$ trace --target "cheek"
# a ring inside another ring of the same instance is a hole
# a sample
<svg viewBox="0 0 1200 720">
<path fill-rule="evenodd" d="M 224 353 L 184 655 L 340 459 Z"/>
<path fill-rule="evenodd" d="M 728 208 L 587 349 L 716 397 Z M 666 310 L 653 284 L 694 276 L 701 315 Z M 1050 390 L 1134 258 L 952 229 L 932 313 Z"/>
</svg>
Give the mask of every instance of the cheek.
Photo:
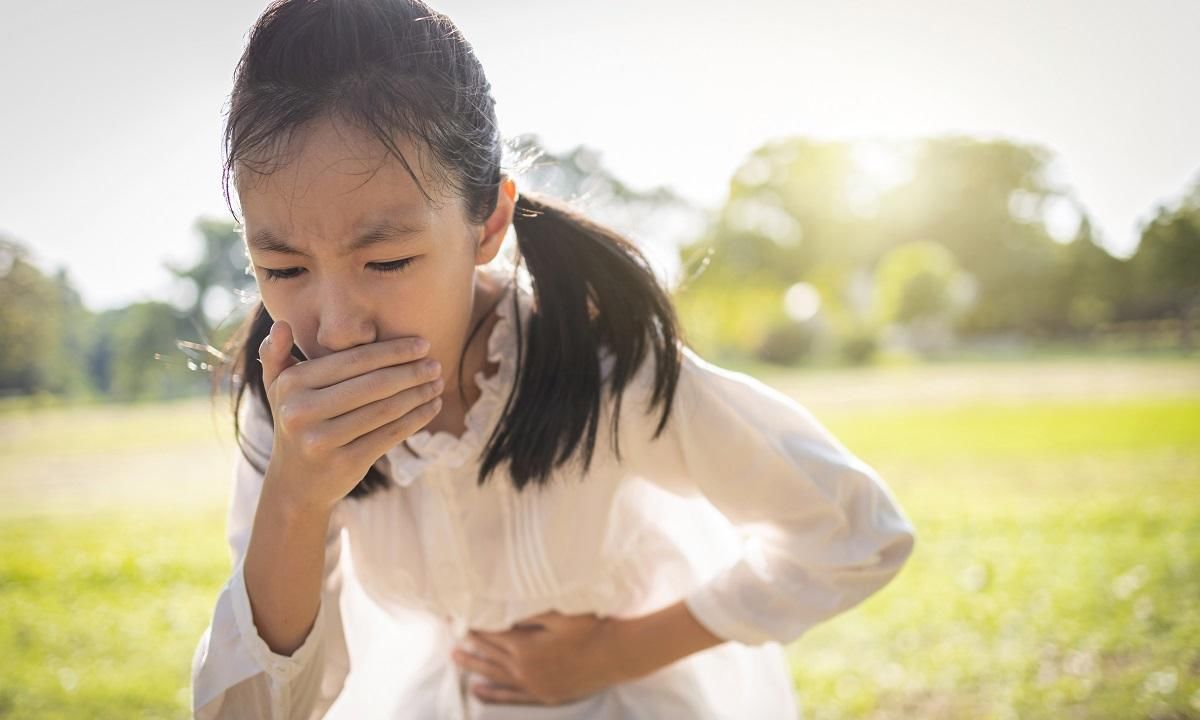
<svg viewBox="0 0 1200 720">
<path fill-rule="evenodd" d="M 276 320 L 285 319 L 289 316 L 288 307 L 288 303 L 284 294 L 275 289 L 268 286 L 268 281 L 262 281 L 259 285 L 259 299 L 265 309 L 272 319 Z"/>
<path fill-rule="evenodd" d="M 377 306 L 376 316 L 378 339 L 385 340 L 407 337 L 422 337 L 432 345 L 428 356 L 439 360 L 446 368 L 448 355 L 456 350 L 454 339 L 456 330 L 441 293 L 431 291 L 422 293 L 397 292 L 397 297 L 387 299 Z"/>
<path fill-rule="evenodd" d="M 278 288 L 270 286 L 268 281 L 264 281 L 259 290 L 259 299 L 270 318 L 275 321 L 284 321 L 290 326 L 294 343 L 307 358 L 312 356 L 309 343 L 313 342 L 316 334 L 316 317 L 293 293 L 289 293 L 286 288 Z"/>
<path fill-rule="evenodd" d="M 376 316 L 376 328 L 379 341 L 405 337 L 420 336 L 431 342 L 431 354 L 438 352 L 440 343 L 444 339 L 439 336 L 439 319 L 421 310 L 408 309 L 412 307 L 397 305 L 392 307 L 381 307 Z"/>
</svg>

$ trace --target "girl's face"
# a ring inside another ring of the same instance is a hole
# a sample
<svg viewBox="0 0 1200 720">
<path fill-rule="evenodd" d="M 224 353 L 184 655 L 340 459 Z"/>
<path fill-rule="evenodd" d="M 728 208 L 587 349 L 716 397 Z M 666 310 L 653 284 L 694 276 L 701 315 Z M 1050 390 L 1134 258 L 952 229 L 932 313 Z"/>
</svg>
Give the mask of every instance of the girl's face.
<svg viewBox="0 0 1200 720">
<path fill-rule="evenodd" d="M 406 336 L 421 336 L 431 343 L 429 356 L 441 362 L 447 390 L 454 388 L 459 354 L 486 298 L 476 286 L 475 266 L 489 262 L 496 254 L 512 218 L 516 190 L 511 178 L 503 180 L 497 209 L 483 225 L 467 224 L 460 199 L 440 199 L 436 182 L 423 172 L 427 160 L 411 141 L 398 139 L 396 144 L 438 204 L 432 207 L 400 163 L 372 137 L 326 119 L 297 134 L 285 162 L 263 177 L 242 170 L 234 177 L 242 209 L 247 246 L 264 306 L 274 319 L 289 322 L 299 348 L 310 360 L 359 345 Z"/>
</svg>

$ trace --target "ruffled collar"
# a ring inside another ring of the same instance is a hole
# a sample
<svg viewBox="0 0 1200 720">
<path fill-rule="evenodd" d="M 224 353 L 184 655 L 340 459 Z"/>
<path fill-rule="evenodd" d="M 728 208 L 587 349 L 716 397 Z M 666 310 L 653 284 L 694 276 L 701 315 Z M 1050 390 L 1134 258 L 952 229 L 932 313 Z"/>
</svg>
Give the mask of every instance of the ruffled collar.
<svg viewBox="0 0 1200 720">
<path fill-rule="evenodd" d="M 527 328 L 532 293 L 509 278 L 499 277 L 508 286 L 496 308 L 497 320 L 494 324 L 487 342 L 487 364 L 498 363 L 499 369 L 490 377 L 486 377 L 483 370 L 477 371 L 473 379 L 482 392 L 465 414 L 466 430 L 460 438 L 442 430 L 435 433 L 422 429 L 408 438 L 407 442 L 419 455 L 414 457 L 401 442 L 386 453 L 394 483 L 408 487 L 430 465 L 442 465 L 453 468 L 460 467 L 469 460 L 481 460 L 481 451 L 497 421 L 504 406 L 515 375 L 518 338 L 512 315 L 512 300 L 515 292 L 520 306 L 522 328 Z"/>
</svg>

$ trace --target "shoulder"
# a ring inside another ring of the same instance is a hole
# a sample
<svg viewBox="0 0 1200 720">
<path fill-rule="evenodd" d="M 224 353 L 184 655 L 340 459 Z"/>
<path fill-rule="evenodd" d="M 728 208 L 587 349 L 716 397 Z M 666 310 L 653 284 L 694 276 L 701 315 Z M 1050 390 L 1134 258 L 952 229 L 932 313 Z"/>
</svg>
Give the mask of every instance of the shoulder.
<svg viewBox="0 0 1200 720">
<path fill-rule="evenodd" d="M 649 349 L 634 371 L 624 393 L 627 398 L 635 397 L 644 402 L 651 398 L 657 385 L 670 373 L 675 377 L 673 395 L 676 402 L 689 405 L 704 400 L 711 402 L 718 399 L 724 399 L 732 401 L 743 400 L 748 396 L 765 395 L 774 399 L 786 397 L 751 375 L 723 367 L 709 361 L 685 343 L 678 341 L 673 359 L 675 367 L 674 371 L 663 363 L 669 360 L 659 358 Z M 613 358 L 609 357 L 604 360 L 606 383 Z"/>
<path fill-rule="evenodd" d="M 670 431 L 685 436 L 681 440 L 691 440 L 696 433 L 711 431 L 733 433 L 753 428 L 762 435 L 788 428 L 829 436 L 827 432 L 809 409 L 799 401 L 751 374 L 722 366 L 708 360 L 690 346 L 680 342 L 678 357 L 678 377 L 672 393 Z M 645 424 L 657 419 L 657 412 L 652 418 L 645 415 L 654 399 L 658 370 L 655 360 L 651 355 L 640 364 L 624 394 L 623 402 L 631 405 L 630 410 L 622 409 L 622 422 L 629 418 L 635 423 Z"/>
</svg>

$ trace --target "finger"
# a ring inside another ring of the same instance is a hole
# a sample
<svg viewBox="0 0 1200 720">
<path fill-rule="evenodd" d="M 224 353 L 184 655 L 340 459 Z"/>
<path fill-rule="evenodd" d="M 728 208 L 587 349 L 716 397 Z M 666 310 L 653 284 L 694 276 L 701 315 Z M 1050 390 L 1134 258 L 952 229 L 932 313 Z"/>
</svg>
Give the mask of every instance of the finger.
<svg viewBox="0 0 1200 720">
<path fill-rule="evenodd" d="M 331 419 L 378 401 L 392 397 L 405 390 L 440 377 L 440 369 L 432 357 L 381 368 L 314 391 L 312 399 L 314 406 L 319 407 L 322 417 Z"/>
<path fill-rule="evenodd" d="M 545 613 L 527 618 L 521 622 L 521 626 L 527 626 L 534 629 L 568 632 L 590 627 L 601 622 L 602 618 L 594 612 L 590 612 L 571 614 L 566 614 L 555 611 L 550 611 Z"/>
<path fill-rule="evenodd" d="M 509 648 L 495 642 L 484 634 L 474 630 L 469 630 L 468 635 L 469 639 L 478 646 L 500 657 L 512 657 Z"/>
<path fill-rule="evenodd" d="M 506 704 L 519 704 L 544 705 L 531 696 L 516 688 L 503 686 L 485 682 L 471 683 L 471 690 L 478 698 L 487 702 Z"/>
<path fill-rule="evenodd" d="M 359 438 L 398 419 L 402 419 L 431 400 L 440 399 L 441 387 L 441 379 L 404 389 L 399 392 L 323 422 L 322 429 L 330 444 L 339 447 L 349 444 Z"/>
<path fill-rule="evenodd" d="M 545 628 L 539 625 L 532 625 L 528 626 L 518 623 L 513 628 L 503 631 L 486 632 L 482 631 L 469 631 L 475 637 L 474 633 L 481 633 L 486 639 L 507 649 L 511 654 L 514 646 L 527 641 L 532 634 L 544 632 Z"/>
<path fill-rule="evenodd" d="M 517 633 L 525 633 L 528 631 L 518 630 L 512 630 L 492 632 L 487 632 L 471 630 L 468 634 L 473 641 L 482 643 L 486 642 L 501 649 L 508 655 L 514 655 L 514 647 L 520 642 L 521 638 L 517 637 Z"/>
<path fill-rule="evenodd" d="M 424 357 L 429 351 L 429 342 L 418 336 L 407 336 L 357 346 L 329 354 L 323 357 L 312 359 L 304 363 L 304 385 L 314 389 L 327 387 L 387 366 L 410 362 Z"/>
<path fill-rule="evenodd" d="M 515 624 L 513 628 L 520 629 L 544 629 L 545 627 L 570 618 L 571 617 L 563 614 L 555 610 L 551 610 L 540 614 L 528 617 Z"/>
<path fill-rule="evenodd" d="M 436 397 L 416 407 L 411 411 L 388 423 L 369 432 L 342 446 L 347 451 L 357 456 L 377 459 L 400 442 L 415 433 L 422 427 L 436 417 L 442 406 L 442 397 Z"/>
<path fill-rule="evenodd" d="M 285 321 L 275 321 L 259 347 L 259 358 L 263 368 L 263 387 L 269 389 L 282 371 L 298 362 L 291 352 L 294 339 L 290 325 Z"/>
<path fill-rule="evenodd" d="M 504 666 L 485 657 L 456 648 L 451 655 L 456 664 L 466 670 L 484 677 L 493 683 L 515 687 L 517 683 Z"/>
</svg>

